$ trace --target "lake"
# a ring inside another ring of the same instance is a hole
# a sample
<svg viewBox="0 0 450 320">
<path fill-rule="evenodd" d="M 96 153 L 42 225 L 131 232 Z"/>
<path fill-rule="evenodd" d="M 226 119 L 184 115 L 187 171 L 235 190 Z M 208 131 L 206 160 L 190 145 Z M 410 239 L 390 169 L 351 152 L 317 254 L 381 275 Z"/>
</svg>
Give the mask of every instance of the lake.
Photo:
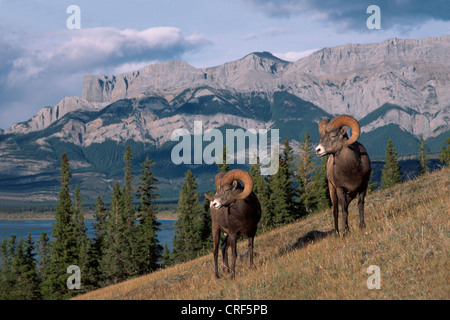
<svg viewBox="0 0 450 320">
<path fill-rule="evenodd" d="M 33 241 L 36 243 L 39 239 L 42 232 L 46 232 L 50 238 L 53 225 L 57 220 L 0 220 L 0 242 L 3 238 L 4 233 L 7 240 L 14 234 L 19 238 L 26 239 L 29 233 L 31 233 Z M 175 224 L 176 220 L 157 220 L 160 224 L 160 230 L 157 235 L 160 245 L 164 247 L 166 240 L 169 249 L 172 251 L 172 244 L 175 228 Z M 97 220 L 86 220 L 85 223 L 87 230 L 88 237 L 93 237 L 94 232 L 93 223 Z"/>
</svg>

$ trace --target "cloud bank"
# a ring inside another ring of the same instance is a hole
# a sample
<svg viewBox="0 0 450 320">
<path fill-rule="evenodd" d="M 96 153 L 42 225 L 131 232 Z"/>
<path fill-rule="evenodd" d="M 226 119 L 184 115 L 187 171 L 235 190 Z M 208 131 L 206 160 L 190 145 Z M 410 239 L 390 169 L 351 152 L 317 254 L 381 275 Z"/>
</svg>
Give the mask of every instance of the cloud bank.
<svg viewBox="0 0 450 320">
<path fill-rule="evenodd" d="M 184 36 L 180 29 L 172 27 L 158 27 L 140 31 L 128 29 L 120 30 L 113 28 L 98 28 L 74 30 L 68 30 L 52 35 L 46 42 L 44 39 L 44 48 L 33 44 L 25 48 L 22 56 L 13 60 L 13 66 L 8 80 L 25 79 L 36 77 L 41 73 L 60 72 L 98 72 L 102 70 L 109 70 L 125 64 L 164 60 L 179 58 L 185 52 L 195 50 L 209 43 L 199 35 Z M 57 41 L 61 38 L 70 38 L 65 41 Z"/>
<path fill-rule="evenodd" d="M 405 28 L 417 26 L 429 20 L 450 21 L 450 2 L 446 0 L 420 1 L 421 0 L 360 0 L 356 1 L 340 0 L 333 1 L 328 0 L 242 0 L 241 1 L 263 12 L 271 17 L 283 17 L 288 18 L 295 15 L 306 14 L 313 19 L 327 21 L 340 29 L 350 30 L 352 29 L 356 31 L 361 30 L 368 31 L 365 27 L 365 23 L 369 15 L 366 12 L 367 7 L 374 4 L 380 7 L 381 13 L 382 29 L 388 29 L 396 26 Z"/>
</svg>

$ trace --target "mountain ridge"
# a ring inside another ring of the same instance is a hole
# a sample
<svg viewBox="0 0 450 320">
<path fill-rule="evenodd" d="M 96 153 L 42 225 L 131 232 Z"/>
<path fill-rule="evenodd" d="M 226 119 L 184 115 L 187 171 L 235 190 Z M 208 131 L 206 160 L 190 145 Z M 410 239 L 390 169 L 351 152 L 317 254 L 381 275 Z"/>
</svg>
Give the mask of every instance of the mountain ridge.
<svg viewBox="0 0 450 320">
<path fill-rule="evenodd" d="M 192 133 L 194 121 L 202 121 L 203 130 L 218 129 L 222 132 L 228 128 L 279 129 L 281 142 L 287 137 L 296 149 L 307 131 L 315 144 L 320 139 L 316 124 L 322 119 L 343 113 L 351 114 L 361 122 L 361 140 L 372 157 L 382 158 L 388 137 L 392 138 L 400 154 L 413 154 L 421 135 L 430 142 L 429 151 L 438 151 L 450 129 L 450 61 L 450 36 L 417 40 L 390 39 L 377 44 L 344 45 L 320 50 L 295 62 L 287 62 L 267 52 L 253 52 L 240 59 L 214 67 L 196 68 L 181 59 L 150 65 L 143 69 L 118 75 L 84 76 L 82 97 L 66 97 L 53 107 L 45 107 L 29 120 L 14 125 L 0 133 L 0 179 L 4 186 L 0 192 L 25 186 L 27 191 L 37 192 L 41 198 L 48 191 L 43 188 L 58 172 L 59 158 L 64 151 L 75 164 L 74 175 L 85 188 L 90 188 L 90 196 L 96 197 L 94 187 L 98 190 L 111 187 L 105 181 L 122 176 L 123 152 L 125 144 L 132 144 L 136 162 L 145 159 L 145 154 L 151 154 L 157 165 L 166 194 L 174 194 L 176 187 L 171 181 L 181 182 L 182 173 L 189 168 L 197 172 L 201 181 L 209 183 L 208 177 L 216 171 L 208 166 L 176 166 L 170 162 L 170 150 L 177 143 L 170 140 L 171 132 L 182 127 Z M 105 182 L 101 184 L 91 180 L 95 178 Z"/>
<path fill-rule="evenodd" d="M 389 39 L 380 43 L 364 44 L 349 44 L 321 49 L 295 62 L 288 62 L 278 58 L 267 52 L 253 52 L 240 59 L 214 67 L 196 68 L 181 59 L 150 65 L 143 69 L 114 76 L 102 76 L 85 75 L 83 83 L 83 91 L 81 97 L 67 97 L 53 107 L 39 111 L 37 115 L 28 121 L 17 124 L 5 130 L 4 134 L 41 130 L 66 113 L 78 109 L 99 110 L 120 99 L 140 98 L 151 96 L 161 96 L 170 104 L 186 90 L 202 87 L 228 91 L 234 94 L 239 93 L 264 92 L 269 96 L 276 91 L 286 91 L 314 104 L 328 113 L 334 114 L 348 113 L 360 120 L 386 103 L 392 104 L 418 111 L 413 115 L 398 109 L 399 114 L 394 122 L 404 127 L 408 121 L 417 125 L 406 129 L 415 136 L 422 135 L 426 138 L 437 135 L 449 128 L 450 100 L 450 35 L 440 37 L 433 37 L 416 40 L 396 39 Z M 384 124 L 372 123 L 372 130 Z"/>
</svg>

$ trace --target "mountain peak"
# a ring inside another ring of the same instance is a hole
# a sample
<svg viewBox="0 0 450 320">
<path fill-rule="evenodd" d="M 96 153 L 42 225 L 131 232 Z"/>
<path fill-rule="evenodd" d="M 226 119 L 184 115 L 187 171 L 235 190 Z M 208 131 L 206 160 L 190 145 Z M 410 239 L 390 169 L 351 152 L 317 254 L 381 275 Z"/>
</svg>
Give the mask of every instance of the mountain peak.
<svg viewBox="0 0 450 320">
<path fill-rule="evenodd" d="M 263 59 L 267 59 L 274 60 L 274 61 L 286 64 L 289 64 L 289 62 L 281 59 L 275 56 L 271 53 L 267 51 L 262 51 L 264 52 L 253 52 L 244 57 L 245 58 L 251 56 L 256 56 Z"/>
</svg>

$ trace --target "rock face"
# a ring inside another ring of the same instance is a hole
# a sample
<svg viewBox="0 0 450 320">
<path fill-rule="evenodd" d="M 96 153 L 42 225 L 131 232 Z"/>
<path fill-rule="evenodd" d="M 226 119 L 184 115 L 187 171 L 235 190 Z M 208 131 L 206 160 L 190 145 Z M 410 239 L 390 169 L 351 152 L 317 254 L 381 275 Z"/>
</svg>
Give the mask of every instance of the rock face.
<svg viewBox="0 0 450 320">
<path fill-rule="evenodd" d="M 30 132 L 43 130 L 49 126 L 53 123 L 61 118 L 68 113 L 73 111 L 80 110 L 95 110 L 96 108 L 93 104 L 81 98 L 77 97 L 66 97 L 53 107 L 46 107 L 42 109 L 33 117 L 29 121 L 15 124 L 10 128 L 4 131 L 5 134 L 25 134 Z"/>
<path fill-rule="evenodd" d="M 449 129 L 450 89 L 450 35 L 436 38 L 426 38 L 419 40 L 390 39 L 380 43 L 368 44 L 349 44 L 320 50 L 292 64 L 277 58 L 267 52 L 249 54 L 244 58 L 215 67 L 197 69 L 185 62 L 177 60 L 151 65 L 142 70 L 115 76 L 85 76 L 82 97 L 66 97 L 57 106 L 44 108 L 28 122 L 17 124 L 8 129 L 3 133 L 23 133 L 42 130 L 69 112 L 76 110 L 100 109 L 120 99 L 142 98 L 148 96 L 161 96 L 172 106 L 181 103 L 174 99 L 187 90 L 204 87 L 217 90 L 228 90 L 231 94 L 240 93 L 262 92 L 269 96 L 276 91 L 284 90 L 314 104 L 330 114 L 338 114 L 347 113 L 359 119 L 363 119 L 387 103 L 399 106 L 405 109 L 388 110 L 363 128 L 365 132 L 392 123 L 417 136 L 422 135 L 426 138 L 443 132 Z M 214 94 L 206 91 L 202 94 Z"/>
<path fill-rule="evenodd" d="M 273 91 L 276 87 L 276 82 L 280 81 L 280 74 L 291 63 L 278 59 L 268 52 L 250 54 L 239 60 L 227 63 L 216 67 L 197 69 L 183 61 L 175 60 L 159 64 L 151 65 L 142 70 L 115 76 L 103 76 L 97 77 L 89 75 L 84 77 L 83 97 L 86 101 L 99 103 L 110 102 L 126 98 L 134 98 L 150 94 L 160 94 L 169 100 L 189 88 L 195 88 L 205 86 L 217 89 L 223 89 L 236 92 L 267 91 Z"/>
<path fill-rule="evenodd" d="M 450 84 L 450 35 L 437 38 L 427 38 L 420 40 L 390 39 L 378 44 L 357 45 L 349 44 L 332 48 L 326 48 L 312 54 L 294 63 L 285 76 L 290 83 L 295 83 L 292 92 L 303 99 L 311 102 L 328 112 L 334 114 L 349 113 L 358 119 L 362 119 L 386 103 L 408 108 L 414 112 L 396 110 L 388 113 L 374 123 L 366 127 L 366 131 L 391 123 L 396 123 L 411 133 L 428 137 L 449 129 Z"/>
</svg>

